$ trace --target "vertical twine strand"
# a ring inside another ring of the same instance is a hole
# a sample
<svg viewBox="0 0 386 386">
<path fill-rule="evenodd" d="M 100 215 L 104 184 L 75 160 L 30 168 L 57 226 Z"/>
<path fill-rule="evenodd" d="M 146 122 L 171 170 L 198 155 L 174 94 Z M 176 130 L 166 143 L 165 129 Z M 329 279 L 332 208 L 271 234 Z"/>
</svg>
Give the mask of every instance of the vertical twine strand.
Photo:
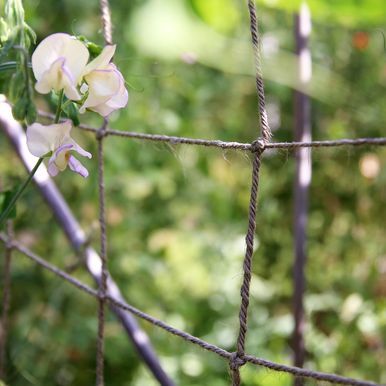
<svg viewBox="0 0 386 386">
<path fill-rule="evenodd" d="M 109 4 L 109 0 L 100 0 L 100 9 L 103 28 L 103 33 L 105 41 L 105 43 L 109 45 L 113 44 L 112 39 L 112 26 L 110 9 Z"/>
<path fill-rule="evenodd" d="M 97 133 L 96 136 L 98 143 L 98 180 L 99 202 L 100 245 L 101 269 L 101 279 L 99 285 L 98 329 L 97 351 L 96 366 L 96 382 L 97 386 L 104 386 L 104 340 L 105 318 L 105 308 L 107 285 L 107 241 L 106 230 L 105 207 L 104 163 L 104 155 L 103 140 L 105 135 L 108 122 L 106 118 L 103 125 Z M 106 44 L 112 44 L 112 32 L 111 15 L 108 0 L 100 0 L 100 7 L 104 38 Z"/>
<path fill-rule="evenodd" d="M 2 314 L 0 328 L 0 379 L 5 379 L 6 375 L 5 364 L 6 366 L 6 351 L 8 332 L 8 317 L 10 305 L 11 283 L 11 265 L 12 251 L 13 229 L 13 225 L 10 219 L 7 223 L 7 235 L 8 237 L 5 248 L 5 254 L 3 278 L 3 289 L 2 310 Z"/>
<path fill-rule="evenodd" d="M 243 267 L 243 281 L 240 292 L 241 298 L 241 302 L 239 314 L 239 332 L 237 340 L 237 350 L 231 358 L 229 364 L 232 376 L 232 386 L 240 386 L 241 380 L 239 368 L 245 363 L 245 343 L 248 326 L 247 322 L 248 318 L 248 311 L 250 292 L 250 286 L 252 270 L 252 261 L 254 246 L 254 237 L 256 226 L 257 197 L 259 182 L 259 176 L 261 161 L 261 157 L 264 150 L 264 144 L 270 141 L 271 137 L 271 131 L 269 126 L 265 103 L 265 98 L 264 85 L 261 67 L 260 42 L 258 31 L 258 27 L 255 3 L 251 0 L 248 0 L 248 6 L 250 18 L 250 28 L 255 60 L 256 80 L 256 86 L 258 98 L 258 104 L 260 123 L 261 140 L 257 141 L 259 145 L 253 159 L 252 179 L 249 209 L 248 228 L 246 238 L 246 249 Z"/>
<path fill-rule="evenodd" d="M 254 154 L 252 174 L 252 179 L 250 200 L 249 209 L 248 228 L 246 238 L 246 249 L 243 267 L 243 281 L 240 292 L 241 298 L 241 302 L 239 314 L 239 332 L 237 340 L 237 349 L 235 357 L 231 358 L 230 366 L 232 373 L 232 386 L 240 386 L 240 380 L 239 367 L 246 363 L 243 359 L 245 355 L 245 342 L 247 330 L 248 309 L 249 303 L 250 287 L 252 268 L 252 261 L 254 246 L 254 235 L 256 227 L 257 196 L 259 183 L 259 174 L 263 149 L 261 149 Z"/>
<path fill-rule="evenodd" d="M 108 275 L 107 268 L 107 241 L 106 230 L 105 207 L 105 196 L 104 173 L 104 152 L 103 141 L 107 124 L 107 120 L 105 119 L 104 124 L 98 132 L 96 137 L 98 142 L 98 180 L 99 202 L 99 213 L 100 235 L 100 246 L 101 268 L 101 276 L 99 284 L 98 330 L 97 349 L 97 365 L 96 369 L 97 381 L 97 386 L 104 386 L 104 338 L 105 316 L 105 308 L 107 285 L 107 279 Z"/>
<path fill-rule="evenodd" d="M 264 142 L 269 142 L 272 136 L 271 130 L 269 126 L 267 113 L 266 110 L 265 99 L 264 84 L 261 67 L 261 40 L 259 39 L 258 28 L 258 22 L 256 12 L 255 2 L 252 0 L 248 0 L 248 6 L 250 18 L 250 28 L 253 47 L 255 61 L 256 81 L 256 87 L 258 96 L 258 100 L 260 123 L 261 135 Z"/>
</svg>

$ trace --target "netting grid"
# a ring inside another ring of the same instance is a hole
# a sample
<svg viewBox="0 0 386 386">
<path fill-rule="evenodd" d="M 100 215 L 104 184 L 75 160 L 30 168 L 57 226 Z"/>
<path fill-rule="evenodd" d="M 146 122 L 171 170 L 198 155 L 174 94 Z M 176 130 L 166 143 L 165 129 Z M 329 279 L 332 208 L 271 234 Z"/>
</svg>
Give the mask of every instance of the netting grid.
<svg viewBox="0 0 386 386">
<path fill-rule="evenodd" d="M 160 135 L 144 134 L 110 129 L 106 118 L 101 128 L 95 128 L 85 125 L 79 125 L 81 129 L 93 132 L 98 145 L 98 174 L 99 210 L 101 276 L 97 290 L 86 285 L 34 253 L 17 241 L 14 237 L 11 222 L 8 222 L 7 233 L 0 233 L 0 239 L 5 245 L 5 258 L 2 323 L 3 327 L 0 349 L 0 378 L 4 375 L 4 366 L 6 335 L 8 322 L 11 254 L 14 249 L 29 258 L 39 265 L 96 299 L 98 303 L 98 326 L 96 360 L 96 386 L 104 386 L 104 347 L 105 307 L 109 305 L 134 315 L 168 332 L 228 360 L 233 386 L 241 385 L 240 368 L 247 363 L 268 368 L 274 371 L 290 373 L 294 376 L 339 384 L 364 386 L 377 385 L 373 382 L 354 379 L 338 375 L 315 371 L 277 363 L 250 355 L 244 351 L 248 328 L 248 311 L 250 296 L 250 288 L 256 224 L 257 203 L 261 162 L 265 149 L 291 149 L 318 147 L 358 146 L 365 145 L 382 146 L 386 145 L 386 138 L 365 138 L 328 141 L 292 142 L 271 142 L 271 132 L 266 111 L 263 78 L 261 70 L 260 41 L 255 4 L 253 0 L 248 0 L 251 35 L 256 67 L 256 87 L 258 99 L 258 111 L 260 134 L 252 143 L 226 142 L 218 140 L 209 140 Z M 252 169 L 250 199 L 242 284 L 240 291 L 241 299 L 239 314 L 239 327 L 235 352 L 230 352 L 207 342 L 186 332 L 175 328 L 108 294 L 109 282 L 105 206 L 104 163 L 104 140 L 110 136 L 117 136 L 128 138 L 171 143 L 212 147 L 226 149 L 233 149 L 249 152 L 252 156 Z M 108 0 L 101 0 L 100 5 L 104 36 L 106 44 L 112 44 L 112 26 Z M 171 385 L 172 381 L 165 380 L 162 384 Z M 50 114 L 41 113 L 42 117 Z"/>
</svg>

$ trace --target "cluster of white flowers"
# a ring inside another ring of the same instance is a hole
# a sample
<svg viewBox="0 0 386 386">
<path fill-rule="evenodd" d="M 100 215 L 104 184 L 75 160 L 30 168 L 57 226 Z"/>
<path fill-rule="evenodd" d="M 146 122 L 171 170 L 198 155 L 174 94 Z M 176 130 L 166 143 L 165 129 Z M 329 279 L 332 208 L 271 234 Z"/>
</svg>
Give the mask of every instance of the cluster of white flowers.
<svg viewBox="0 0 386 386">
<path fill-rule="evenodd" d="M 125 107 L 128 101 L 128 95 L 123 76 L 114 64 L 110 62 L 115 52 L 116 45 L 109 45 L 104 47 L 100 55 L 87 64 L 89 57 L 89 52 L 85 45 L 74 37 L 64 33 L 56 33 L 45 38 L 37 47 L 32 56 L 32 69 L 37 81 L 35 88 L 39 93 L 46 94 L 53 90 L 60 93 L 63 89 L 64 94 L 69 100 L 81 102 L 79 112 L 83 113 L 86 109 L 96 112 L 105 117 L 115 110 Z M 38 157 L 50 155 L 48 166 L 48 171 L 51 176 L 55 176 L 58 172 L 63 170 L 69 165 L 70 169 L 87 178 L 88 172 L 69 152 L 76 151 L 81 155 L 91 158 L 91 154 L 82 149 L 69 135 L 73 125 L 69 120 L 61 123 L 45 126 L 35 123 L 27 128 L 27 144 L 32 154 Z"/>
</svg>

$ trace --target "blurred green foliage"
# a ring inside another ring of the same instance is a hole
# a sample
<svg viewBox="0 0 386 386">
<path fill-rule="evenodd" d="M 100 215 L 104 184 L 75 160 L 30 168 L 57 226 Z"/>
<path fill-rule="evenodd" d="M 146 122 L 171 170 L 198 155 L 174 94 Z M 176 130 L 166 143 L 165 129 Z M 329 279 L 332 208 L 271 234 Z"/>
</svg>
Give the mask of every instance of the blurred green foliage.
<svg viewBox="0 0 386 386">
<path fill-rule="evenodd" d="M 129 302 L 164 321 L 229 350 L 234 349 L 238 326 L 237 320 L 250 184 L 251 161 L 243 152 L 183 146 L 175 146 L 109 137 L 106 141 L 106 173 L 109 267 Z M 115 40 L 118 44 L 115 60 L 131 88 L 128 108 L 110 117 L 113 129 L 248 142 L 258 137 L 257 109 L 247 12 L 244 2 L 228 0 L 111 1 Z M 312 152 L 313 174 L 308 231 L 306 367 L 386 383 L 386 250 L 384 229 L 386 188 L 386 149 L 373 147 L 317 149 Z M 386 55 L 380 30 L 385 28 L 385 8 L 381 0 L 341 1 L 311 1 L 314 21 L 311 43 L 315 76 L 310 90 L 314 139 L 330 139 L 350 137 L 385 136 L 386 108 Z M 96 302 L 15 253 L 12 270 L 11 334 L 9 339 L 7 383 L 11 385 L 87 385 L 95 383 Z M 253 355 L 291 364 L 293 231 L 292 222 L 294 159 L 292 151 L 266 151 L 262 168 L 247 350 Z M 293 1 L 258 1 L 259 18 L 263 35 L 267 101 L 275 142 L 293 139 L 293 91 L 296 86 L 293 29 Z M 179 385 L 229 385 L 227 362 L 143 322 L 165 369 Z M 40 39 L 59 31 L 83 35 L 98 43 L 103 43 L 97 1 L 86 0 L 25 1 L 26 19 Z M 62 233 L 35 188 L 30 188 L 19 204 L 16 225 L 18 238 L 39 254 L 63 268 L 77 261 Z M 90 234 L 94 246 L 98 249 L 97 212 L 96 144 L 92 135 L 77 131 L 78 140 L 96 156 L 86 164 L 91 171 L 88 181 L 66 172 L 55 179 L 78 219 Z M 117 321 L 109 315 L 106 332 L 106 384 L 112 386 L 155 385 Z M 7 189 L 27 175 L 6 139 L 0 135 L 0 175 L 2 188 Z M 292 377 L 247 365 L 241 369 L 245 385 L 291 385 Z M 80 268 L 73 274 L 91 285 L 88 275 Z M 80 119 L 95 125 L 102 123 L 89 113 Z M 38 107 L 49 109 L 48 101 L 36 95 Z"/>
</svg>

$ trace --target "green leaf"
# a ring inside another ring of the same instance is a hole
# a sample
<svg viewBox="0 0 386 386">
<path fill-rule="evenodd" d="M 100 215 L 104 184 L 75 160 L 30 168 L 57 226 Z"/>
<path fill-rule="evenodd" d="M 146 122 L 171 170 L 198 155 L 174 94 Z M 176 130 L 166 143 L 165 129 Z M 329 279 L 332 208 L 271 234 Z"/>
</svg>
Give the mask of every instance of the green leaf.
<svg viewBox="0 0 386 386">
<path fill-rule="evenodd" d="M 0 196 L 2 196 L 2 202 L 1 209 L 1 213 L 5 211 L 16 192 L 16 189 L 12 189 L 14 190 L 8 190 L 1 193 Z M 16 216 L 16 205 L 15 205 L 8 215 L 7 218 L 10 219 L 14 219 Z"/>
<path fill-rule="evenodd" d="M 78 109 L 77 105 L 75 103 L 71 103 L 65 107 L 64 110 L 65 114 L 70 118 L 73 123 L 74 126 L 78 126 L 80 123 Z"/>
<path fill-rule="evenodd" d="M 0 50 L 0 60 L 1 60 L 8 55 L 9 52 L 13 45 L 14 45 L 15 41 L 12 37 L 11 39 L 7 40 L 3 46 Z"/>
<path fill-rule="evenodd" d="M 31 44 L 36 44 L 37 37 L 35 32 L 28 24 L 24 23 L 24 32 L 26 40 L 26 47 L 29 48 Z"/>
<path fill-rule="evenodd" d="M 23 121 L 25 118 L 28 112 L 29 100 L 23 97 L 18 100 L 13 107 L 12 110 L 13 115 L 16 120 Z"/>
<path fill-rule="evenodd" d="M 102 52 L 103 48 L 103 47 L 95 43 L 88 40 L 85 36 L 81 35 L 77 35 L 76 38 L 85 44 L 90 54 L 91 58 L 92 59 L 96 57 Z"/>
<path fill-rule="evenodd" d="M 10 81 L 9 88 L 9 97 L 12 102 L 18 100 L 23 93 L 25 86 L 25 81 L 24 74 L 23 72 L 18 70 L 18 71 L 13 74 Z"/>
<path fill-rule="evenodd" d="M 37 115 L 36 107 L 32 101 L 29 101 L 27 108 L 26 114 L 25 118 L 28 125 L 30 125 L 36 121 Z"/>
<path fill-rule="evenodd" d="M 10 31 L 9 27 L 7 23 L 3 17 L 1 17 L 0 20 L 0 42 L 5 42 L 7 41 L 9 37 Z"/>
</svg>

